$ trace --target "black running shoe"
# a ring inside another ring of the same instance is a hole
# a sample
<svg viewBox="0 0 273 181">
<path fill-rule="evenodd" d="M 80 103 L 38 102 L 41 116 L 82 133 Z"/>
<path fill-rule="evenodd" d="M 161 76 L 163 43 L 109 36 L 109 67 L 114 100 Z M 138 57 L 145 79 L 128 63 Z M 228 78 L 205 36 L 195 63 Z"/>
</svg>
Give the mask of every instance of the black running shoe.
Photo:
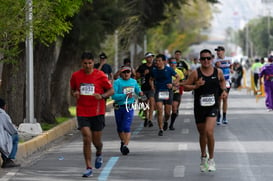
<svg viewBox="0 0 273 181">
<path fill-rule="evenodd" d="M 124 142 L 122 140 L 120 147 L 120 151 L 122 154 L 122 149 L 124 145 Z"/>
<path fill-rule="evenodd" d="M 129 151 L 130 152 L 128 147 L 125 145 L 122 147 L 122 154 L 124 155 L 128 155 Z"/>
<path fill-rule="evenodd" d="M 164 121 L 163 131 L 164 130 L 165 132 L 168 128 L 168 122 Z"/>
<path fill-rule="evenodd" d="M 149 120 L 148 123 L 148 127 L 153 127 L 153 124 L 151 120 Z"/>
<path fill-rule="evenodd" d="M 159 136 L 163 136 L 163 130 L 159 130 L 158 135 Z"/>
<path fill-rule="evenodd" d="M 144 127 L 147 127 L 148 125 L 148 121 L 147 117 L 144 121 Z"/>
</svg>

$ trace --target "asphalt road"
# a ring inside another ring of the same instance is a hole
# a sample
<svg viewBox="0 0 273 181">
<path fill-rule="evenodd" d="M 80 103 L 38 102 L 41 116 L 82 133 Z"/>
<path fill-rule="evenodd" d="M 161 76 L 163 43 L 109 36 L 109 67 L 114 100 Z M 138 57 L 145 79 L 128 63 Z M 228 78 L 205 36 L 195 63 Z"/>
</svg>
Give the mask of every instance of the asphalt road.
<svg viewBox="0 0 273 181">
<path fill-rule="evenodd" d="M 150 181 L 154 180 L 161 181 L 179 181 L 183 180 L 188 181 L 254 181 L 269 181 L 273 180 L 273 135 L 272 131 L 273 127 L 273 112 L 267 112 L 264 105 L 264 98 L 256 101 L 255 97 L 245 90 L 238 91 L 232 90 L 230 94 L 228 116 L 229 124 L 226 126 L 216 126 L 215 133 L 216 142 L 215 151 L 216 172 L 212 173 L 199 173 L 200 155 L 198 137 L 193 116 L 193 101 L 191 93 L 184 93 L 178 117 L 175 125 L 176 131 L 165 131 L 163 137 L 157 136 L 158 128 L 156 123 L 153 128 L 143 128 L 143 122 L 136 115 L 132 128 L 132 138 L 129 145 L 130 151 L 129 155 L 125 156 L 121 155 L 119 149 L 120 143 L 116 131 L 113 112 L 107 113 L 107 125 L 104 131 L 103 141 L 104 145 L 104 163 L 102 168 L 98 170 L 94 170 L 93 176 L 88 178 L 82 178 L 81 175 L 84 170 L 84 162 L 82 152 L 82 146 L 81 135 L 76 130 L 67 135 L 62 140 L 55 143 L 47 150 L 36 154 L 26 163 L 19 169 L 0 169 L 0 181 L 46 181 L 50 180 L 59 181 L 87 180 L 112 181 Z"/>
</svg>

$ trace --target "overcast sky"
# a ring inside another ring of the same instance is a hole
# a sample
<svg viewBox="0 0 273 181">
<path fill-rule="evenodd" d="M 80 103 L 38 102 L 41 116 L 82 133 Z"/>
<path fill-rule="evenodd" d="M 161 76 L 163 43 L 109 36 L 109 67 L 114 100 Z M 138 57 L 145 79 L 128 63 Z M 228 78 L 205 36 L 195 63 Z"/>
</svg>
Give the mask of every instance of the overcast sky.
<svg viewBox="0 0 273 181">
<path fill-rule="evenodd" d="M 222 3 L 215 5 L 214 16 L 214 18 L 212 23 L 212 27 L 211 36 L 218 38 L 223 37 L 224 37 L 225 31 L 226 28 L 231 27 L 236 30 L 243 28 L 243 27 L 247 21 L 256 17 L 268 15 L 269 11 L 268 7 L 273 7 L 273 5 L 273 3 L 269 4 L 266 5 L 262 3 L 262 0 L 218 0 Z M 272 10 L 273 12 L 273 8 L 271 8 Z"/>
</svg>

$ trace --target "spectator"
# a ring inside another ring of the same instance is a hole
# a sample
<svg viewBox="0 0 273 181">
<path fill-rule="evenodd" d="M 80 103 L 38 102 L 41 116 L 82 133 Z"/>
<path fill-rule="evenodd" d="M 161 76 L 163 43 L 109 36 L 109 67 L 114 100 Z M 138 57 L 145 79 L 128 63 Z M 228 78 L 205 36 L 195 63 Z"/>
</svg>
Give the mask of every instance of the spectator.
<svg viewBox="0 0 273 181">
<path fill-rule="evenodd" d="M 18 144 L 19 138 L 18 133 L 16 128 L 12 123 L 10 116 L 6 113 L 6 110 L 7 106 L 4 100 L 0 98 L 0 149 L 1 155 L 3 162 L 1 167 L 4 168 L 18 167 L 21 164 L 17 164 L 12 160 L 14 160 L 18 149 Z"/>
</svg>

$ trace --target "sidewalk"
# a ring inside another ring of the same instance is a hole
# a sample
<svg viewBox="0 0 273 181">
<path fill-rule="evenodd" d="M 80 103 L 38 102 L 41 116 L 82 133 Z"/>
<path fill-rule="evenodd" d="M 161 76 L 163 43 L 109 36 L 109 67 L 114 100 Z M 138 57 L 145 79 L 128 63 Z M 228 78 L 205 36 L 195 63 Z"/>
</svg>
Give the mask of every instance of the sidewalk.
<svg viewBox="0 0 273 181">
<path fill-rule="evenodd" d="M 23 163 L 26 158 L 27 160 L 29 156 L 36 152 L 41 150 L 46 149 L 46 146 L 65 135 L 72 131 L 77 129 L 77 123 L 76 118 L 73 118 L 69 120 L 47 131 L 46 131 L 39 135 L 25 142 L 21 143 L 19 143 L 18 147 L 18 151 L 16 156 L 16 160 Z M 111 110 L 112 105 L 114 101 L 109 101 L 111 102 L 107 103 L 107 107 L 106 109 L 107 111 Z M 0 157 L 0 162 L 2 165 L 2 161 Z"/>
</svg>

